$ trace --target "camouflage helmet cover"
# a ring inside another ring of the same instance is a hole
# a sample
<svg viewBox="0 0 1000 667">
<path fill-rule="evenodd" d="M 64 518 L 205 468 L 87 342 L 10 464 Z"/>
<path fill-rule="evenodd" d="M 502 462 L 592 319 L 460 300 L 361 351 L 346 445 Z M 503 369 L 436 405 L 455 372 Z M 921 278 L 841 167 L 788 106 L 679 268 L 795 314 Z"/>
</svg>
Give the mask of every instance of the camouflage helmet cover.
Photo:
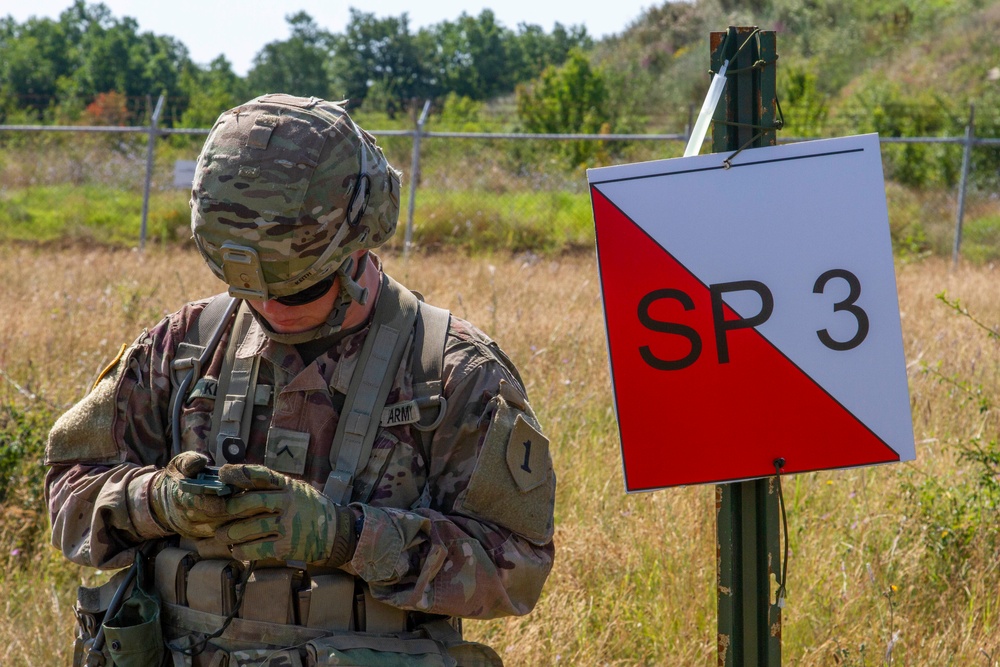
<svg viewBox="0 0 1000 667">
<path fill-rule="evenodd" d="M 192 193 L 192 231 L 199 250 L 214 273 L 230 284 L 231 293 L 256 292 L 255 298 L 268 298 L 296 293 L 332 275 L 356 250 L 378 248 L 395 232 L 399 209 L 400 175 L 385 159 L 373 136 L 359 128 L 340 105 L 320 99 L 268 94 L 222 113 L 212 129 L 198 159 Z M 234 247 L 239 262 L 253 254 L 257 280 L 231 262 Z"/>
</svg>

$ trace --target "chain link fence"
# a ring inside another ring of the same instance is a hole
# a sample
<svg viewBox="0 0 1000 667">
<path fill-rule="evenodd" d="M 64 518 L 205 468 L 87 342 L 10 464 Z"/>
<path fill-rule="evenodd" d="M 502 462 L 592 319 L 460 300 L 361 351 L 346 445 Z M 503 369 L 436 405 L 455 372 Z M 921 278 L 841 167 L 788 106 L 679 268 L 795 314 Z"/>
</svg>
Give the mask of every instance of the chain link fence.
<svg viewBox="0 0 1000 667">
<path fill-rule="evenodd" d="M 687 139 L 693 110 L 677 110 L 659 119 L 677 130 L 658 134 L 553 135 L 463 131 L 441 128 L 425 109 L 411 130 L 373 130 L 391 163 L 404 170 L 400 225 L 394 244 L 410 249 L 453 245 L 472 250 L 498 247 L 537 252 L 593 245 L 593 225 L 585 168 L 681 156 Z M 8 224 L 47 225 L 32 215 L 32 206 L 51 197 L 63 198 L 79 219 L 68 227 L 71 236 L 99 238 L 102 226 L 111 227 L 126 218 L 135 220 L 133 242 L 143 247 L 149 238 L 169 242 L 188 238 L 188 197 L 193 165 L 208 129 L 177 129 L 158 127 L 156 112 L 146 127 L 109 127 L 0 125 L 0 203 L 6 207 Z M 971 116 L 965 134 L 945 137 L 881 138 L 892 239 L 901 255 L 936 254 L 985 262 L 1000 259 L 1000 138 L 977 136 Z M 779 142 L 800 141 L 779 134 Z"/>
</svg>

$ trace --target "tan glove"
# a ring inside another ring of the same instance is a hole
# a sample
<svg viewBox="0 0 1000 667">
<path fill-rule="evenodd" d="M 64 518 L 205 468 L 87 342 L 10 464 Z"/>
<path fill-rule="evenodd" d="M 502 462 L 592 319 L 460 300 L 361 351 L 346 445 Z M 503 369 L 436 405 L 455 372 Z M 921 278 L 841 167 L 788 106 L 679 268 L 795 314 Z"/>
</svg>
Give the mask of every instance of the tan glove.
<svg viewBox="0 0 1000 667">
<path fill-rule="evenodd" d="M 227 510 L 232 516 L 245 517 L 224 525 L 218 530 L 217 539 L 231 545 L 233 557 L 243 561 L 275 559 L 339 567 L 352 558 L 356 547 L 353 512 L 349 508 L 336 505 L 309 484 L 288 477 L 261 465 L 227 464 L 220 469 L 220 481 L 246 491 L 236 493 L 226 501 Z"/>
<path fill-rule="evenodd" d="M 170 461 L 165 469 L 158 471 L 155 475 L 151 486 L 150 503 L 155 518 L 166 528 L 182 536 L 190 538 L 203 538 L 215 535 L 216 529 L 231 518 L 227 512 L 225 499 L 214 495 L 191 493 L 180 489 L 179 481 L 184 478 L 193 478 L 207 466 L 209 461 L 204 455 L 190 450 L 179 454 Z"/>
</svg>

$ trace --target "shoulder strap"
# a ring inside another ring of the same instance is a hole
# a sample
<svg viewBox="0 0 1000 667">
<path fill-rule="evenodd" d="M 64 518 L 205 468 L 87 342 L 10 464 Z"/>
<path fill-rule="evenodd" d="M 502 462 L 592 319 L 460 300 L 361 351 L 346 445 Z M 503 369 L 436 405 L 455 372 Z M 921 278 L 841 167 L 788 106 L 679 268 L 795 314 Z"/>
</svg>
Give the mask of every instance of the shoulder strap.
<svg viewBox="0 0 1000 667">
<path fill-rule="evenodd" d="M 171 457 L 180 452 L 181 447 L 180 424 L 180 413 L 193 379 L 201 376 L 202 368 L 214 351 L 228 323 L 241 301 L 224 293 L 212 297 L 197 319 L 195 326 L 189 328 L 183 341 L 178 345 L 172 365 L 172 391 L 170 403 L 171 423 Z"/>
<path fill-rule="evenodd" d="M 371 326 L 354 370 L 331 450 L 330 461 L 332 469 L 322 493 L 338 504 L 346 504 L 350 501 L 354 478 L 360 462 L 367 462 L 379 425 L 379 416 L 389 393 L 416 318 L 419 302 L 411 292 L 383 273 L 382 285 Z"/>
<path fill-rule="evenodd" d="M 418 433 L 418 438 L 426 461 L 431 438 L 443 419 L 447 404 L 443 394 L 442 376 L 444 351 L 450 320 L 450 312 L 445 309 L 427 304 L 421 300 L 419 304 L 419 315 L 415 327 L 413 351 L 413 388 L 414 396 L 420 411 L 420 420 L 412 425 Z"/>
<path fill-rule="evenodd" d="M 211 428 L 207 442 L 216 465 L 220 465 L 227 460 L 224 449 L 226 441 L 231 438 L 238 438 L 245 448 L 249 438 L 253 409 L 253 395 L 256 389 L 260 360 L 259 355 L 237 358 L 236 353 L 251 326 L 253 317 L 247 306 L 238 311 L 220 371 L 215 406 L 212 417 Z"/>
</svg>

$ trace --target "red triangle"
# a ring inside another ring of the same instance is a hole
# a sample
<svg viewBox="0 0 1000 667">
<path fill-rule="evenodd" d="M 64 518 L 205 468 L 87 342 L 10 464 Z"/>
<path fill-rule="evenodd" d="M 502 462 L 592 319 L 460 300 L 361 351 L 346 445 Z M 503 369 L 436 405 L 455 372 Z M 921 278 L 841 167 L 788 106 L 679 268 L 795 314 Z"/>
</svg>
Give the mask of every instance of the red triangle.
<svg viewBox="0 0 1000 667">
<path fill-rule="evenodd" d="M 783 472 L 790 473 L 898 461 L 900 456 L 753 328 L 733 329 L 728 332 L 729 363 L 718 363 L 709 289 L 594 187 L 591 188 L 608 338 L 627 489 L 633 491 L 688 484 L 730 481 L 774 474 L 773 461 L 781 456 L 786 462 Z M 691 298 L 688 310 L 673 295 L 653 300 L 645 310 L 652 319 L 691 328 L 686 332 L 652 330 L 640 320 L 640 301 L 652 292 L 664 289 L 680 290 Z M 688 366 L 677 370 L 659 370 L 642 358 L 641 347 L 658 360 L 678 361 L 692 354 L 692 337 L 700 340 L 701 352 Z M 726 320 L 740 317 L 727 307 Z"/>
</svg>

